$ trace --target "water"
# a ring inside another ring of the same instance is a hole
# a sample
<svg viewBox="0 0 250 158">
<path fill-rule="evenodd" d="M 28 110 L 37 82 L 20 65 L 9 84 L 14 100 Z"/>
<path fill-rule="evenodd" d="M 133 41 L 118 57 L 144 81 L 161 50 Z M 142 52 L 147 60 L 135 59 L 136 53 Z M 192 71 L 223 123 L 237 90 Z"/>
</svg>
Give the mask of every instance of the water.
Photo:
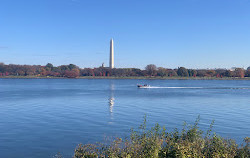
<svg viewBox="0 0 250 158">
<path fill-rule="evenodd" d="M 108 141 L 113 136 L 127 137 L 131 127 L 137 128 L 142 122 L 146 113 L 149 127 L 157 123 L 165 125 L 169 131 L 176 127 L 181 128 L 184 120 L 188 123 L 193 123 L 199 114 L 201 118 L 200 127 L 204 130 L 208 129 L 210 124 L 213 119 L 215 120 L 214 129 L 220 136 L 236 139 L 240 144 L 245 136 L 250 136 L 250 81 L 196 80 L 130 80 L 78 79 L 0 79 L 0 157 L 6 157 L 10 158 L 21 157 L 42 157 L 40 158 L 52 157 L 58 152 L 62 153 L 64 157 L 72 157 L 74 149 L 79 143 L 93 143 L 97 141 Z M 144 89 L 138 89 L 135 85 L 139 83 L 143 84 L 145 83 L 150 84 L 152 87 Z"/>
</svg>

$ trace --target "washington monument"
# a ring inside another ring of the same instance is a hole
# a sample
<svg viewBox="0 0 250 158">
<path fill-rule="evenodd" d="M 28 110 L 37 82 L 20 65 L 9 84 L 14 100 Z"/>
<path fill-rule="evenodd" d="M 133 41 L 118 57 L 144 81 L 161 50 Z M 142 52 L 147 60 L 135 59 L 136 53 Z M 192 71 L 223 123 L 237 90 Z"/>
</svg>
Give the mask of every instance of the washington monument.
<svg viewBox="0 0 250 158">
<path fill-rule="evenodd" d="M 114 43 L 112 38 L 110 41 L 110 66 L 109 64 L 110 69 L 113 69 L 114 67 Z"/>
</svg>

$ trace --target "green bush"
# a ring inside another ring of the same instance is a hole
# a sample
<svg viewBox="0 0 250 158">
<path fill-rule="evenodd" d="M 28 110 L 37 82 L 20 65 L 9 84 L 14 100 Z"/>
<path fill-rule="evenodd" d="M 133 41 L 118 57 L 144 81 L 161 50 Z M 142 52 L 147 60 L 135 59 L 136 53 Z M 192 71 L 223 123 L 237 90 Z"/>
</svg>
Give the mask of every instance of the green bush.
<svg viewBox="0 0 250 158">
<path fill-rule="evenodd" d="M 250 150 L 249 146 L 250 138 L 245 138 L 245 142 L 239 147 L 234 140 L 230 139 L 226 139 L 219 136 L 215 134 L 211 134 L 213 123 L 211 124 L 209 129 L 205 134 L 198 128 L 199 118 L 196 121 L 194 125 L 187 126 L 185 122 L 183 129 L 179 132 L 176 128 L 173 132 L 167 132 L 165 128 L 157 124 L 149 130 L 146 130 L 146 116 L 144 122 L 139 128 L 139 130 L 131 130 L 130 138 L 124 140 L 121 138 L 116 138 L 112 143 L 108 145 L 100 144 L 88 144 L 84 145 L 80 144 L 75 150 L 74 158 L 107 158 L 105 157 L 113 158 L 156 158 L 179 157 L 200 157 L 207 158 L 211 157 L 240 158 L 246 158 L 250 157 Z"/>
</svg>

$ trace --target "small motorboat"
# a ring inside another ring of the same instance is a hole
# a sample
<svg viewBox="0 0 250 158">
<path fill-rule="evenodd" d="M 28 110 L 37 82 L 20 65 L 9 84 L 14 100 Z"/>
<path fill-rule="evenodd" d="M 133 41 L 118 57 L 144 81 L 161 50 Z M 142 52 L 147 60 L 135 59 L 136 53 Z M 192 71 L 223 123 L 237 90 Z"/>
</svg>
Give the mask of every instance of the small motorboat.
<svg viewBox="0 0 250 158">
<path fill-rule="evenodd" d="M 142 85 L 138 84 L 137 87 L 140 88 L 149 88 L 151 86 L 146 84 Z"/>
</svg>

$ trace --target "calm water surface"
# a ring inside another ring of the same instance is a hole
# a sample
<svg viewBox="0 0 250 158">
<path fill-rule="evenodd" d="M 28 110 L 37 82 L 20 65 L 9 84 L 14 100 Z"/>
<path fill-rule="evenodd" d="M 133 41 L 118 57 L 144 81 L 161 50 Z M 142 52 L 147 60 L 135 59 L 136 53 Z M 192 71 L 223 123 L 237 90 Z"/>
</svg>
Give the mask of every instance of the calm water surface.
<svg viewBox="0 0 250 158">
<path fill-rule="evenodd" d="M 169 131 L 176 127 L 181 128 L 184 120 L 188 123 L 193 123 L 199 114 L 201 118 L 200 127 L 204 130 L 208 129 L 210 124 L 213 119 L 215 120 L 214 130 L 222 136 L 236 139 L 238 143 L 242 142 L 243 138 L 250 135 L 250 81 L 231 81 L 209 80 L 130 80 L 78 79 L 0 79 L 0 157 L 16 158 L 17 157 L 39 157 L 41 158 L 52 157 L 58 152 L 62 153 L 64 157 L 72 157 L 74 149 L 79 143 L 93 143 L 97 141 L 104 141 L 113 136 L 127 137 L 131 127 L 137 128 L 142 123 L 144 114 L 147 114 L 148 126 L 158 123 L 166 126 Z M 145 83 L 150 84 L 153 88 L 143 89 L 138 89 L 135 85 L 139 83 Z"/>
</svg>

